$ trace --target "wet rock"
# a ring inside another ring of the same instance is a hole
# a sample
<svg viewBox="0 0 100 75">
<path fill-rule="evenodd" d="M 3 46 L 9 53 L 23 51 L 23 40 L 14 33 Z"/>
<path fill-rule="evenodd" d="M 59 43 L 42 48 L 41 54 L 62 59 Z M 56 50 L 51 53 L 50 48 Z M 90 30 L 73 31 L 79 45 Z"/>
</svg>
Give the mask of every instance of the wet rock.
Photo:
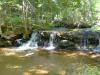
<svg viewBox="0 0 100 75">
<path fill-rule="evenodd" d="M 0 47 L 5 47 L 14 46 L 18 46 L 22 44 L 24 42 L 26 42 L 26 39 L 23 38 L 23 33 L 19 33 L 21 34 L 13 34 L 6 36 L 0 36 Z"/>
<path fill-rule="evenodd" d="M 66 40 L 62 40 L 59 42 L 59 46 L 57 46 L 61 49 L 75 49 L 75 44 L 73 42 Z"/>
<path fill-rule="evenodd" d="M 9 40 L 2 36 L 0 36 L 0 47 L 7 47 L 11 46 L 11 42 Z"/>
<path fill-rule="evenodd" d="M 7 40 L 11 41 L 12 46 L 20 46 L 24 41 L 25 43 L 25 39 L 23 37 L 23 33 L 19 33 L 21 34 L 17 34 L 12 36 L 7 36 L 10 38 Z"/>
</svg>

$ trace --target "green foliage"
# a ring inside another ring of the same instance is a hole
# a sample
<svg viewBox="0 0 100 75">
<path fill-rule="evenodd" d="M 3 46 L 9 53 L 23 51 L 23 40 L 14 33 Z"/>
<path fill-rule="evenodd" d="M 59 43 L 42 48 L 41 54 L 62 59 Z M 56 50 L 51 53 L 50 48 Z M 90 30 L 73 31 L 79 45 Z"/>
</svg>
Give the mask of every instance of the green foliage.
<svg viewBox="0 0 100 75">
<path fill-rule="evenodd" d="M 7 17 L 6 20 L 6 24 L 11 25 L 11 24 L 14 25 L 18 25 L 22 24 L 21 18 L 17 16 L 12 17 L 14 16 L 10 17 Z"/>
<path fill-rule="evenodd" d="M 18 27 L 23 27 L 24 25 L 24 30 L 28 31 L 28 28 L 29 26 L 33 28 L 34 29 L 50 29 L 52 26 L 57 25 L 68 27 L 65 25 L 69 25 L 70 28 L 74 28 L 74 26 L 79 27 L 82 25 L 88 25 L 84 27 L 86 27 L 93 25 L 94 25 L 94 22 L 95 24 L 97 20 L 96 9 L 96 5 L 98 0 L 20 0 L 22 1 L 18 0 L 1 0 L 0 3 L 0 24 L 7 25 L 13 25 L 15 28 L 16 30 L 16 26 L 17 28 L 19 24 L 20 26 Z"/>
</svg>

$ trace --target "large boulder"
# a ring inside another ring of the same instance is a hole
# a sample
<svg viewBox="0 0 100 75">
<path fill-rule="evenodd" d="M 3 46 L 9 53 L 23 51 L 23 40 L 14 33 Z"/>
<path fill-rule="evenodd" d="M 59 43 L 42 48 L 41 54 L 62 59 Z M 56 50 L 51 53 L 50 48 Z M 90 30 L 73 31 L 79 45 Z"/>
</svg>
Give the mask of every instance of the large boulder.
<svg viewBox="0 0 100 75">
<path fill-rule="evenodd" d="M 0 47 L 7 47 L 11 46 L 11 43 L 7 38 L 0 36 Z"/>
<path fill-rule="evenodd" d="M 59 43 L 58 47 L 61 49 L 76 49 L 75 44 L 73 42 L 66 40 L 61 40 Z"/>
</svg>

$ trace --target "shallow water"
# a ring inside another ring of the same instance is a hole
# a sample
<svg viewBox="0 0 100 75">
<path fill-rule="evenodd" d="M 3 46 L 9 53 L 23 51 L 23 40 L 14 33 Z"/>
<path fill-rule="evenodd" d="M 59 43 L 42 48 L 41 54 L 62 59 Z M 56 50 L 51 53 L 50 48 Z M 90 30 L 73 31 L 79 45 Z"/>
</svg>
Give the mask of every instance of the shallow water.
<svg viewBox="0 0 100 75">
<path fill-rule="evenodd" d="M 37 52 L 32 55 L 28 56 L 27 56 L 24 54 L 18 54 L 9 56 L 3 55 L 5 54 L 0 54 L 0 75 L 100 75 L 100 62 L 95 60 L 96 59 L 92 59 L 86 56 L 80 56 L 76 55 L 72 56 L 65 53 L 66 54 L 58 53 L 60 54 L 56 54 L 45 52 Z"/>
</svg>

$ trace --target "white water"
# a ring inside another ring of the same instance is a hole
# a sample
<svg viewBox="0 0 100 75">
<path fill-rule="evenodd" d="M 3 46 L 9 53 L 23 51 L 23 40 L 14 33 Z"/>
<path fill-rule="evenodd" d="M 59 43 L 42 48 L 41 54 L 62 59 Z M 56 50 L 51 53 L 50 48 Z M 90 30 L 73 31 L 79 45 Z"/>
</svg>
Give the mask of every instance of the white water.
<svg viewBox="0 0 100 75">
<path fill-rule="evenodd" d="M 19 51 L 30 50 L 38 48 L 37 39 L 37 33 L 32 33 L 31 37 L 29 41 L 23 44 L 16 49 L 16 51 Z"/>
<path fill-rule="evenodd" d="M 52 32 L 50 35 L 49 43 L 47 47 L 44 47 L 44 49 L 49 50 L 53 50 L 57 47 L 54 45 L 54 40 L 57 38 L 55 38 L 57 33 L 56 32 Z"/>
<path fill-rule="evenodd" d="M 38 47 L 38 42 L 37 37 L 38 39 L 37 35 L 39 34 L 35 33 L 32 33 L 32 35 L 29 41 L 16 48 L 16 52 L 19 52 L 27 50 L 36 50 Z M 52 32 L 49 37 L 50 37 L 49 41 L 48 46 L 44 46 L 43 48 L 47 50 L 54 50 L 56 47 L 54 43 L 55 39 L 56 39 L 56 35 L 57 33 L 56 32 Z"/>
<path fill-rule="evenodd" d="M 81 48 L 79 49 L 84 50 L 88 50 L 87 46 L 87 42 L 88 42 L 87 38 L 84 38 L 81 42 Z M 85 35 L 84 37 L 86 37 Z"/>
<path fill-rule="evenodd" d="M 88 38 L 88 37 L 90 33 L 86 33 L 83 35 L 83 39 L 81 41 L 81 45 L 80 49 L 83 50 L 89 50 L 89 49 L 95 52 L 100 52 L 100 35 L 94 32 L 90 32 L 93 33 L 96 38 L 97 38 L 99 42 L 97 46 L 93 48 L 94 47 L 90 48 L 89 45 L 88 41 L 89 43 Z"/>
</svg>

